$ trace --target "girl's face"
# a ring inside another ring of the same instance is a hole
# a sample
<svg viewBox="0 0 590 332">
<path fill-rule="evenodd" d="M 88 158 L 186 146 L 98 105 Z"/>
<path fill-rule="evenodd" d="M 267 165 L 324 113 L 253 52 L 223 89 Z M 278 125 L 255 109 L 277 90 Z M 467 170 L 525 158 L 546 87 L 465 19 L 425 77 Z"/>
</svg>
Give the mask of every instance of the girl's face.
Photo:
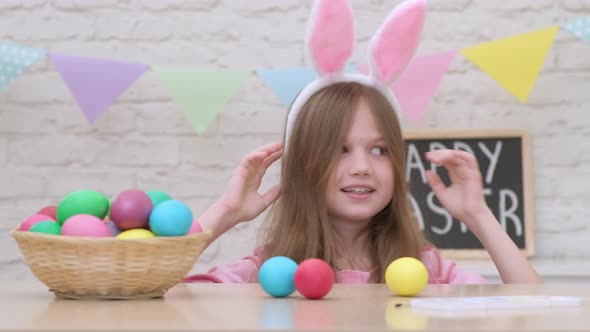
<svg viewBox="0 0 590 332">
<path fill-rule="evenodd" d="M 362 98 L 357 107 L 350 130 L 347 134 L 339 158 L 329 178 L 326 190 L 326 201 L 328 213 L 332 220 L 338 222 L 367 222 L 378 213 L 392 200 L 394 185 L 393 163 L 386 150 L 385 144 L 374 117 L 367 103 Z"/>
</svg>

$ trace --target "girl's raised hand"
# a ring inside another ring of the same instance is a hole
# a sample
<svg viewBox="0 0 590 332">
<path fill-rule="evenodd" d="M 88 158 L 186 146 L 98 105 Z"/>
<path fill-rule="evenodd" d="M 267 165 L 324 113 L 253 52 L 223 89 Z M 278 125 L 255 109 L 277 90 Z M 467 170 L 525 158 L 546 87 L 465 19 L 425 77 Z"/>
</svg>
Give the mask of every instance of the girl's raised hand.
<svg viewBox="0 0 590 332">
<path fill-rule="evenodd" d="M 456 150 L 435 150 L 426 153 L 426 159 L 432 163 L 438 166 L 442 165 L 447 169 L 451 183 L 448 187 L 444 184 L 437 173 L 432 171 L 427 171 L 426 176 L 429 185 L 438 199 L 446 210 L 455 218 L 463 222 L 470 228 L 472 222 L 479 220 L 477 216 L 489 210 L 486 203 L 483 195 L 482 178 L 476 158 L 472 155 L 464 151 Z"/>
<path fill-rule="evenodd" d="M 260 147 L 244 157 L 234 172 L 228 184 L 224 193 L 219 201 L 232 221 L 236 223 L 252 220 L 269 207 L 271 203 L 277 199 L 280 193 L 280 188 L 277 184 L 262 194 L 258 193 L 261 181 L 269 166 L 279 159 L 282 155 L 283 147 L 281 143 L 276 143 L 269 145 Z"/>
</svg>

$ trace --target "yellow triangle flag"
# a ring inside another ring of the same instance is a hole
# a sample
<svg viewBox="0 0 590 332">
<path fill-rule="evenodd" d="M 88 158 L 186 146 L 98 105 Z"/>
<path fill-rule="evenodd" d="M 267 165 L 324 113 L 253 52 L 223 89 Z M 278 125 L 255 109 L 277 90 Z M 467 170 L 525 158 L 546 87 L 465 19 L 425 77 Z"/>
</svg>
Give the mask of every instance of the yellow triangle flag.
<svg viewBox="0 0 590 332">
<path fill-rule="evenodd" d="M 522 102 L 526 102 L 544 62 L 548 52 L 560 27 L 556 25 L 549 28 L 515 36 L 462 49 L 462 50 L 459 52 L 494 79 Z"/>
</svg>

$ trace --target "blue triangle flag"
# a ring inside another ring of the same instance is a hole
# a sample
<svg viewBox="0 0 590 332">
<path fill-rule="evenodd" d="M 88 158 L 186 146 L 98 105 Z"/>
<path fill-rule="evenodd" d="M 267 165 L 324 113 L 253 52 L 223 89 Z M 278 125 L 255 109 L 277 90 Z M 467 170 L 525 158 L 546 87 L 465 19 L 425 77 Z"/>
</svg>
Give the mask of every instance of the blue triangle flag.
<svg viewBox="0 0 590 332">
<path fill-rule="evenodd" d="M 317 77 L 316 72 L 313 67 L 296 67 L 292 68 L 272 69 L 261 69 L 257 70 L 257 74 L 265 83 L 279 98 L 285 107 L 289 108 L 294 100 L 301 90 Z M 345 70 L 347 72 L 354 72 L 356 69 L 356 65 L 348 65 Z"/>
<path fill-rule="evenodd" d="M 30 66 L 45 56 L 45 51 L 15 44 L 11 42 L 4 41 L 0 41 L 0 91 L 4 90 L 12 81 L 23 73 Z"/>
<path fill-rule="evenodd" d="M 586 41 L 590 43 L 590 17 L 586 17 L 563 25 L 562 27 L 570 32 L 577 37 Z"/>
</svg>

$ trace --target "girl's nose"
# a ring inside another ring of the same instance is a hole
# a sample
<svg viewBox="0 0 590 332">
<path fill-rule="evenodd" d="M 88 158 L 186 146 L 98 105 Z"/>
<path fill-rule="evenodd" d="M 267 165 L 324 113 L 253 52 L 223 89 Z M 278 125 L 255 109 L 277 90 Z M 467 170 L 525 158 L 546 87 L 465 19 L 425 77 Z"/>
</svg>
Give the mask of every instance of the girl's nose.
<svg viewBox="0 0 590 332">
<path fill-rule="evenodd" d="M 351 174 L 356 175 L 366 175 L 371 174 L 371 166 L 370 161 L 368 156 L 363 153 L 357 153 L 353 155 L 351 169 Z"/>
</svg>

